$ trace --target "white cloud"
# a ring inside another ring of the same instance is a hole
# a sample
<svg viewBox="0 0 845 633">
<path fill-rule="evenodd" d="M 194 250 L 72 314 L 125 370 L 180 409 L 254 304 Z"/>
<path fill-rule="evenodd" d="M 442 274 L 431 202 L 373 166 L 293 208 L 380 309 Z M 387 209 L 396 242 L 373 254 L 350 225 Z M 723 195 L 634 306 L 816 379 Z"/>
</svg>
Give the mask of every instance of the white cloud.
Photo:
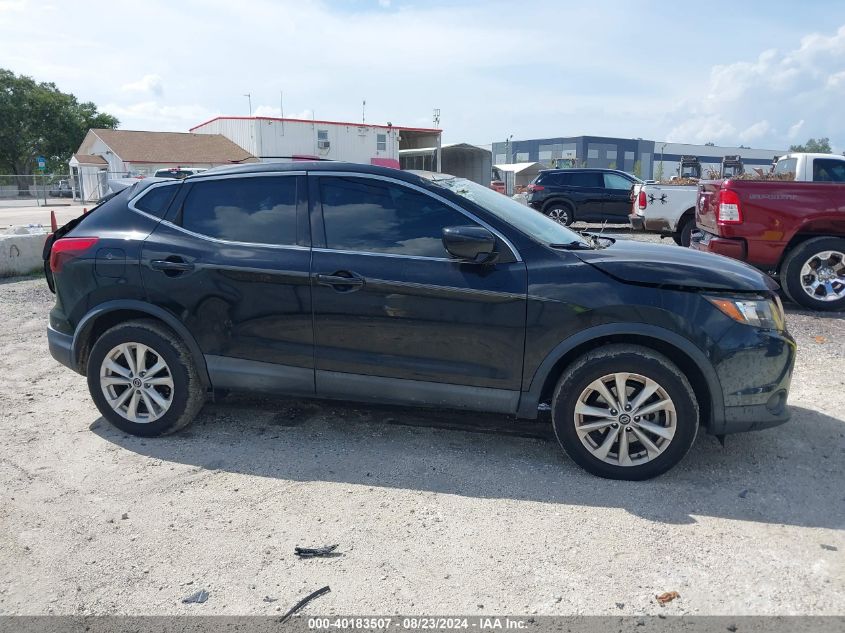
<svg viewBox="0 0 845 633">
<path fill-rule="evenodd" d="M 117 117 L 121 122 L 121 129 L 136 129 L 160 131 L 186 131 L 190 128 L 219 114 L 200 105 L 167 105 L 154 101 L 144 101 L 126 105 L 111 103 L 104 105 L 102 110 Z"/>
<path fill-rule="evenodd" d="M 385 8 L 390 8 L 391 4 L 391 0 L 378 0 L 378 3 L 380 7 Z"/>
<path fill-rule="evenodd" d="M 143 76 L 140 80 L 122 85 L 120 89 L 124 92 L 133 92 L 150 93 L 159 97 L 163 95 L 163 79 L 157 74 L 148 74 Z"/>
<path fill-rule="evenodd" d="M 712 141 L 733 145 L 738 141 L 764 143 L 775 148 L 785 148 L 801 134 L 811 136 L 825 136 L 845 141 L 845 119 L 841 116 L 845 93 L 845 25 L 831 35 L 816 33 L 805 36 L 797 47 L 786 51 L 766 50 L 753 61 L 743 61 L 712 67 L 706 87 L 700 96 L 690 95 L 679 108 L 668 117 L 673 126 L 669 136 L 674 140 Z"/>
</svg>

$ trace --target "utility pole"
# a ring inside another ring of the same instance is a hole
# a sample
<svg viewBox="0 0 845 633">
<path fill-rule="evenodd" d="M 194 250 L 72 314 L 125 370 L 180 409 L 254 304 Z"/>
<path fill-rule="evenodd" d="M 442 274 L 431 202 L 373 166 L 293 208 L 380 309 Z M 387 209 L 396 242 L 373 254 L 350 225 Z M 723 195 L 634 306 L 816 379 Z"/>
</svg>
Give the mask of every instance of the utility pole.
<svg viewBox="0 0 845 633">
<path fill-rule="evenodd" d="M 249 110 L 249 116 L 252 116 L 251 96 L 251 93 L 247 93 L 242 96 L 244 96 L 248 98 Z"/>
<path fill-rule="evenodd" d="M 362 100 L 362 124 L 364 124 L 366 119 L 365 120 L 366 100 Z"/>
<path fill-rule="evenodd" d="M 442 145 L 441 141 L 442 137 L 442 132 L 437 132 L 436 157 L 436 167 L 435 172 L 440 173 L 441 171 L 441 163 Z M 433 121 L 435 129 L 439 129 L 440 121 L 440 108 L 434 108 L 433 113 Z"/>
</svg>

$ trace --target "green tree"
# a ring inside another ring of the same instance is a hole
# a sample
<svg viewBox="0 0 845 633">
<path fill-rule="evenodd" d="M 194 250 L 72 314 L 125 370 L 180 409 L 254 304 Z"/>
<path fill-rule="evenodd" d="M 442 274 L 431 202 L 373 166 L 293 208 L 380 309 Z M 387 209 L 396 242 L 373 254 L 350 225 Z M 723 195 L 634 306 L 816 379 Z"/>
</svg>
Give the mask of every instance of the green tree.
<svg viewBox="0 0 845 633">
<path fill-rule="evenodd" d="M 67 171 L 67 162 L 90 128 L 116 128 L 119 122 L 115 117 L 98 111 L 96 105 L 90 102 L 79 103 L 74 95 L 62 92 L 52 83 L 38 83 L 31 78 L 0 68 L 0 173 L 9 173 L 19 176 L 33 173 L 36 169 L 35 157 L 41 155 L 47 158 L 47 171 Z"/>
<path fill-rule="evenodd" d="M 817 139 L 811 138 L 803 145 L 790 145 L 789 152 L 825 153 L 832 153 L 828 136 Z"/>
<path fill-rule="evenodd" d="M 640 160 L 635 161 L 635 162 L 633 166 L 633 173 L 636 177 L 641 178 L 642 176 L 642 165 Z"/>
</svg>

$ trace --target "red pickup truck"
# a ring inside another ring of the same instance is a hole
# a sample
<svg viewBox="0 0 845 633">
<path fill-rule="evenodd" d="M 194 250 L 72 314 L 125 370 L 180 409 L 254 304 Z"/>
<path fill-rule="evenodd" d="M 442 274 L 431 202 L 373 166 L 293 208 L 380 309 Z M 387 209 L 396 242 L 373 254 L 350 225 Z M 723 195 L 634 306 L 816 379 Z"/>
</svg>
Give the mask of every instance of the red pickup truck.
<svg viewBox="0 0 845 633">
<path fill-rule="evenodd" d="M 691 248 L 724 255 L 744 261 L 778 278 L 787 296 L 795 302 L 812 309 L 823 310 L 845 310 L 845 182 L 792 182 L 788 181 L 727 179 L 700 182 L 696 207 L 696 223 L 698 230 L 693 236 Z"/>
</svg>

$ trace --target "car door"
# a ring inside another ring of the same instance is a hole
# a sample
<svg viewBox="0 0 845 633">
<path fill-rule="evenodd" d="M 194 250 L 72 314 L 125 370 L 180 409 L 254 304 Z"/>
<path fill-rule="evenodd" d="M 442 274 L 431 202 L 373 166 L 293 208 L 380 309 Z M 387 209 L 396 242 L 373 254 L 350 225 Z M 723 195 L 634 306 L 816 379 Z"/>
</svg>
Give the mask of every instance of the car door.
<svg viewBox="0 0 845 633">
<path fill-rule="evenodd" d="M 514 412 L 520 391 L 526 307 L 526 267 L 500 233 L 496 242 L 499 259 L 495 264 L 462 263 L 450 258 L 442 243 L 442 229 L 448 226 L 482 225 L 481 221 L 451 202 L 419 186 L 386 177 L 363 174 L 338 172 L 310 175 L 314 244 L 312 270 L 312 293 L 314 310 L 316 385 L 318 395 L 491 410 Z"/>
<path fill-rule="evenodd" d="M 304 172 L 258 173 L 233 176 L 203 177 L 186 181 L 168 216 L 145 241 L 142 253 L 142 273 L 149 300 L 177 316 L 193 335 L 205 357 L 212 383 L 219 388 L 248 387 L 288 393 L 313 394 L 313 337 L 310 282 L 310 233 L 307 211 L 307 186 Z"/>
<path fill-rule="evenodd" d="M 628 216 L 631 208 L 630 191 L 633 183 L 619 174 L 611 173 L 603 173 L 604 198 L 602 210 L 604 218 L 608 221 L 613 222 L 628 223 Z"/>
<path fill-rule="evenodd" d="M 569 174 L 568 188 L 572 197 L 576 202 L 576 220 L 589 221 L 597 221 L 602 219 L 604 199 L 605 192 L 602 178 L 600 172 L 586 171 L 574 171 Z"/>
</svg>

